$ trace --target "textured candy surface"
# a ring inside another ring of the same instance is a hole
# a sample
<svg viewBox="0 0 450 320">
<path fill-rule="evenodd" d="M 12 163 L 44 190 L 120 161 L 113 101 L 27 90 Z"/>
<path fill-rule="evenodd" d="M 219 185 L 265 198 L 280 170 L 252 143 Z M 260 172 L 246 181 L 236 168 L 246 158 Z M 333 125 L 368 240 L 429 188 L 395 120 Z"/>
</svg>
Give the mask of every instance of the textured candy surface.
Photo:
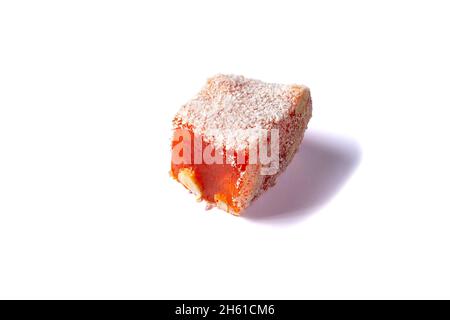
<svg viewBox="0 0 450 320">
<path fill-rule="evenodd" d="M 260 194 L 274 184 L 278 175 L 285 170 L 298 148 L 311 115 L 312 109 L 309 89 L 305 86 L 274 84 L 232 75 L 216 75 L 208 80 L 206 84 L 197 95 L 180 109 L 173 119 L 173 130 L 171 175 L 196 195 L 197 199 L 205 201 L 234 214 L 239 214 Z M 253 161 L 252 154 L 261 155 L 261 140 L 269 146 L 277 142 L 277 153 L 275 170 L 268 174 L 264 172 L 265 163 Z M 272 130 L 276 130 L 277 136 L 271 135 Z M 215 160 L 212 164 L 211 159 Z"/>
</svg>

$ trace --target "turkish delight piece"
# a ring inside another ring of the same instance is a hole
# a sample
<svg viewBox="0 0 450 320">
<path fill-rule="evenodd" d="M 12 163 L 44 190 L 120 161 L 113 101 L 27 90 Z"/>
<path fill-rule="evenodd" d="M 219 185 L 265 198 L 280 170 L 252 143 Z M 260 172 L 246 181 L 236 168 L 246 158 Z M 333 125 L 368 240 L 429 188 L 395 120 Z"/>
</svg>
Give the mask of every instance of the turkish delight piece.
<svg viewBox="0 0 450 320">
<path fill-rule="evenodd" d="M 173 121 L 171 176 L 194 194 L 199 201 L 204 200 L 209 206 L 213 205 L 238 216 L 263 192 L 275 184 L 277 178 L 286 168 L 298 149 L 312 114 L 312 106 L 309 88 L 304 86 L 267 83 L 234 75 L 216 75 L 208 80 L 206 84 L 194 98 L 180 108 Z"/>
</svg>

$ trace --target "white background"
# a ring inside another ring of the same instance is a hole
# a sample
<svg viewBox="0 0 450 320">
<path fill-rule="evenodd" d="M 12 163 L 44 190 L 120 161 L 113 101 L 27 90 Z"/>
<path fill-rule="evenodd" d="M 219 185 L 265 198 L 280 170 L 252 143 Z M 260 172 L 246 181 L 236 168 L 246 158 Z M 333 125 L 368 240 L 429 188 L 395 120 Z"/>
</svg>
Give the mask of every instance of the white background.
<svg viewBox="0 0 450 320">
<path fill-rule="evenodd" d="M 0 5 L 0 298 L 405 298 L 450 298 L 450 267 L 449 144 L 450 76 L 449 9 L 446 1 L 271 1 L 3 1 Z M 238 218 L 216 210 L 209 211 L 169 177 L 171 120 L 178 108 L 196 93 L 208 77 L 218 73 L 235 73 L 272 82 L 308 84 L 312 91 L 314 112 L 302 148 L 277 186 L 258 200 L 245 216 Z"/>
</svg>

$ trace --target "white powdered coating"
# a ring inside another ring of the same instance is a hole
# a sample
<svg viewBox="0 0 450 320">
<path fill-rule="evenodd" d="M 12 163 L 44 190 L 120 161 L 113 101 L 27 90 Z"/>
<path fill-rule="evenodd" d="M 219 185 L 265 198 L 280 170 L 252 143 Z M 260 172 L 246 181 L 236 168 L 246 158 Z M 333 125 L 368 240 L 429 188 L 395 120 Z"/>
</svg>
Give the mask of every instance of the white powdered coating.
<svg viewBox="0 0 450 320">
<path fill-rule="evenodd" d="M 299 90 L 302 91 L 305 87 L 289 85 L 266 83 L 258 80 L 248 79 L 241 76 L 219 74 L 209 79 L 207 83 L 197 95 L 180 109 L 175 118 L 176 125 L 185 126 L 190 126 L 196 134 L 202 135 L 205 141 L 213 142 L 217 146 L 224 145 L 228 148 L 237 150 L 244 149 L 250 144 L 255 143 L 259 137 L 258 130 L 262 129 L 266 130 L 275 128 L 280 121 L 288 116 L 298 102 Z M 253 128 L 253 132 L 248 130 Z"/>
</svg>

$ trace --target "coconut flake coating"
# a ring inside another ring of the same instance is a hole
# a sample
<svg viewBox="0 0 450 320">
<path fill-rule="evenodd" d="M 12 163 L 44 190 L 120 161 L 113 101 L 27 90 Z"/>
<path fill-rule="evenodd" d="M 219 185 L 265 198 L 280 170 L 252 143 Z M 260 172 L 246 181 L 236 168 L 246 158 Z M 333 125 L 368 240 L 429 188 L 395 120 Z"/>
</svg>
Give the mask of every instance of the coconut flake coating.
<svg viewBox="0 0 450 320">
<path fill-rule="evenodd" d="M 206 84 L 194 98 L 180 108 L 174 120 L 175 127 L 190 126 L 196 134 L 202 135 L 206 141 L 214 142 L 217 146 L 224 145 L 228 148 L 238 150 L 243 149 L 258 138 L 258 134 L 249 134 L 249 129 L 269 129 L 276 128 L 278 123 L 287 117 L 294 111 L 295 106 L 299 104 L 303 91 L 310 91 L 304 86 L 267 83 L 257 80 L 245 78 L 241 76 L 220 74 L 208 79 Z"/>
</svg>

